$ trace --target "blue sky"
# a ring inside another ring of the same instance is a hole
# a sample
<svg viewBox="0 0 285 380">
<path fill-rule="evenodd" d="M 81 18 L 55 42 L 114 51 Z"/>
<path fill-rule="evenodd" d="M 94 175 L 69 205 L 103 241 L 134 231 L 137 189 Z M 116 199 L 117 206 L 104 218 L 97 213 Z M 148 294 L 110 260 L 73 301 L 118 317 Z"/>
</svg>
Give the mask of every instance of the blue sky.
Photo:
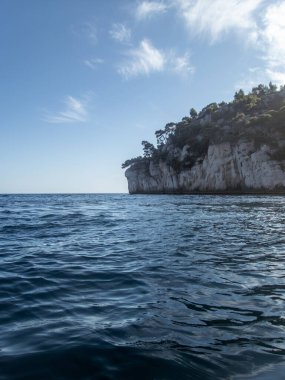
<svg viewBox="0 0 285 380">
<path fill-rule="evenodd" d="M 0 74 L 1 78 L 0 95 L 1 106 L 0 141 L 0 192 L 127 192 L 127 183 L 120 165 L 124 160 L 141 154 L 141 140 L 154 141 L 154 132 L 172 121 L 178 121 L 188 114 L 191 107 L 199 109 L 212 102 L 229 101 L 238 88 L 248 89 L 257 84 L 272 81 L 279 85 L 285 83 L 285 0 L 174 0 L 148 1 L 136 0 L 0 0 Z"/>
</svg>

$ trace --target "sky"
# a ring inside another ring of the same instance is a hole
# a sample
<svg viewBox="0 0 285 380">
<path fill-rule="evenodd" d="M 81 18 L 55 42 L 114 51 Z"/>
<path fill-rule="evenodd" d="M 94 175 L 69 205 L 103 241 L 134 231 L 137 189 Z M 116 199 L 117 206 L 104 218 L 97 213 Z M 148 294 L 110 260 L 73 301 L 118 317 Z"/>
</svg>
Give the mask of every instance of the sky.
<svg viewBox="0 0 285 380">
<path fill-rule="evenodd" d="M 103 0 L 0 0 L 0 193 L 127 193 L 127 182 L 120 164 L 128 159 L 142 154 L 141 140 L 147 140 L 155 144 L 154 132 L 170 122 L 179 122 L 193 107 L 198 111 L 211 102 L 231 101 L 235 91 L 242 87 L 246 92 L 259 83 L 267 84 L 271 81 L 279 86 L 285 83 L 285 0 Z"/>
</svg>

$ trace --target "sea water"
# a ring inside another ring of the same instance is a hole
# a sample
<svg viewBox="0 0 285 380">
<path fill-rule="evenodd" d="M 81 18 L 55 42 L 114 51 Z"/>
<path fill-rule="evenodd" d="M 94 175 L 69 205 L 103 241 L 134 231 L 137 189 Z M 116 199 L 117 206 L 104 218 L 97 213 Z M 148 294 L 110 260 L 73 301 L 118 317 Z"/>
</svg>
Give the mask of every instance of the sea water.
<svg viewBox="0 0 285 380">
<path fill-rule="evenodd" d="M 245 376 L 256 379 L 284 379 L 285 331 L 285 197 L 277 196 L 145 196 L 90 194 L 64 195 L 0 195 L 0 380 L 87 379 L 233 379 Z"/>
</svg>

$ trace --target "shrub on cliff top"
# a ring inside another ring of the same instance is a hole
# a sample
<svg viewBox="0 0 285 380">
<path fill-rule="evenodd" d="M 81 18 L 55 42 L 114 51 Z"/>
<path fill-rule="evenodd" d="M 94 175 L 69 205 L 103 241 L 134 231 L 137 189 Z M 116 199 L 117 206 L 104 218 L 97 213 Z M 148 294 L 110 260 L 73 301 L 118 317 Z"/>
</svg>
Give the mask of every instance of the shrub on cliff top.
<svg viewBox="0 0 285 380">
<path fill-rule="evenodd" d="M 164 129 L 160 129 L 155 132 L 157 140 L 157 147 L 147 141 L 142 142 L 144 155 L 124 162 L 122 166 L 124 168 L 140 162 L 148 162 L 151 160 L 157 161 L 161 160 L 167 162 L 175 168 L 180 170 L 188 164 L 193 165 L 197 159 L 203 157 L 207 152 L 209 144 L 219 143 L 223 141 L 228 141 L 233 143 L 242 136 L 244 138 L 252 139 L 259 144 L 267 139 L 270 143 L 272 133 L 285 136 L 285 86 L 281 87 L 279 91 L 275 85 L 270 82 L 268 87 L 261 84 L 255 87 L 246 95 L 243 90 L 236 91 L 232 102 L 211 103 L 202 109 L 199 113 L 193 108 L 190 109 L 190 116 L 185 116 L 180 123 L 167 123 Z M 171 150 L 176 148 L 182 150 L 185 145 L 189 146 L 189 153 L 184 162 L 171 158 Z"/>
</svg>

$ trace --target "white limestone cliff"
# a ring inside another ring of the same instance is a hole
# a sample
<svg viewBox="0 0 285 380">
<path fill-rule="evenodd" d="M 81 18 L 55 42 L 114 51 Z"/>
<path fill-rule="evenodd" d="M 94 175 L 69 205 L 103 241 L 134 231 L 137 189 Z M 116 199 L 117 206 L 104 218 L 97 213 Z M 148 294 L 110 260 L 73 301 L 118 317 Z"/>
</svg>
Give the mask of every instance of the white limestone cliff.
<svg viewBox="0 0 285 380">
<path fill-rule="evenodd" d="M 234 144 L 227 142 L 209 145 L 206 157 L 197 160 L 195 164 L 190 168 L 185 168 L 182 170 L 176 170 L 161 159 L 157 162 L 151 160 L 139 164 L 133 165 L 127 169 L 125 174 L 127 178 L 130 193 L 225 193 L 274 193 L 285 192 L 285 161 L 277 161 L 271 158 L 273 152 L 271 146 L 265 144 L 255 149 L 254 143 L 250 141 L 240 140 Z M 185 159 L 186 151 L 185 146 L 180 153 L 180 162 Z"/>
</svg>

